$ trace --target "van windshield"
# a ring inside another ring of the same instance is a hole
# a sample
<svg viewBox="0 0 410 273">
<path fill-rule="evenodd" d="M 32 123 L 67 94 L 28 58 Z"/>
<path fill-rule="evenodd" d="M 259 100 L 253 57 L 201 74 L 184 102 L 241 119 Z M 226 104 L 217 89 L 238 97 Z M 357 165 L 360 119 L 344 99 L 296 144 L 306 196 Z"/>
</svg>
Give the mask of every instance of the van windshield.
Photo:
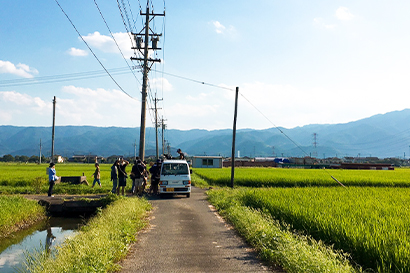
<svg viewBox="0 0 410 273">
<path fill-rule="evenodd" d="M 189 173 L 187 164 L 181 163 L 166 163 L 168 164 L 163 164 L 162 169 L 162 175 L 188 175 Z"/>
</svg>

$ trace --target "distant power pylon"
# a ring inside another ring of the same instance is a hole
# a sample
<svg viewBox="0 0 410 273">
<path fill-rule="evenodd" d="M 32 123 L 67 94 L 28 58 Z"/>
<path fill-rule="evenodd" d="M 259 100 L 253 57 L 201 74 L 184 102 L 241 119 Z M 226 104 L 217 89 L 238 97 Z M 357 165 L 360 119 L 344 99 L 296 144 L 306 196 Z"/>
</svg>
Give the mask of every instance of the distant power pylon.
<svg viewBox="0 0 410 273">
<path fill-rule="evenodd" d="M 318 134 L 317 133 L 313 133 L 313 145 L 314 149 L 313 153 L 313 157 L 317 157 L 317 144 L 318 146 L 317 138 Z"/>
</svg>

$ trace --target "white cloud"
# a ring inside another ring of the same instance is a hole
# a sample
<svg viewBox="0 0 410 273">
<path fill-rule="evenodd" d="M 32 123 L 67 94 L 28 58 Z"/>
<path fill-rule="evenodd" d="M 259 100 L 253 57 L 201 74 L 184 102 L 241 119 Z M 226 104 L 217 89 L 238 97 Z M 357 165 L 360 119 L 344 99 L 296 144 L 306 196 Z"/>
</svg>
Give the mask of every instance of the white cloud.
<svg viewBox="0 0 410 273">
<path fill-rule="evenodd" d="M 219 21 L 212 21 L 213 26 L 214 24 L 215 30 L 216 32 L 220 34 L 224 32 L 226 28 L 226 27 L 222 25 Z"/>
<path fill-rule="evenodd" d="M 350 13 L 349 9 L 346 7 L 342 7 L 341 5 L 336 11 L 335 15 L 337 19 L 344 21 L 352 20 L 354 17 L 354 15 Z"/>
<path fill-rule="evenodd" d="M 31 69 L 28 65 L 19 63 L 20 64 L 15 65 L 12 63 L 8 61 L 4 61 L 0 60 L 0 73 L 7 74 L 13 74 L 21 77 L 28 78 L 33 78 L 38 72 L 36 69 L 32 68 Z"/>
<path fill-rule="evenodd" d="M 73 47 L 68 50 L 68 54 L 72 56 L 87 56 L 88 54 L 88 52 L 84 50 L 78 49 Z"/>
<path fill-rule="evenodd" d="M 63 124 L 78 125 L 110 126 L 129 127 L 138 127 L 140 121 L 139 117 L 140 102 L 129 97 L 120 90 L 108 90 L 101 88 L 94 89 L 72 86 L 64 86 L 61 91 L 67 96 L 58 100 L 57 104 L 60 110 L 59 113 L 62 117 Z"/>
<path fill-rule="evenodd" d="M 233 26 L 226 27 L 223 25 L 218 21 L 211 21 L 210 23 L 213 25 L 216 32 L 216 33 L 221 34 L 234 34 L 236 30 L 235 29 Z"/>
<path fill-rule="evenodd" d="M 150 85 L 151 89 L 156 90 L 162 90 L 166 92 L 173 91 L 173 87 L 171 83 L 165 78 L 154 78 L 150 80 Z"/>
<path fill-rule="evenodd" d="M 40 120 L 44 119 L 42 117 L 50 112 L 52 108 L 51 99 L 48 105 L 45 101 L 38 97 L 33 97 L 27 94 L 20 93 L 13 91 L 5 91 L 0 93 L 0 124 L 25 125 L 31 125 L 30 121 L 34 119 Z M 22 122 L 29 122 L 24 124 L 17 124 Z"/>
<path fill-rule="evenodd" d="M 130 48 L 134 45 L 132 45 L 128 33 L 118 32 L 120 33 L 113 33 L 115 41 L 110 36 L 102 35 L 98 31 L 88 34 L 87 36 L 83 36 L 83 39 L 92 47 L 94 47 L 106 53 L 114 53 L 121 54 L 115 42 L 116 41 L 123 54 L 128 58 L 132 55 L 134 51 Z"/>
<path fill-rule="evenodd" d="M 137 127 L 140 125 L 140 102 L 129 97 L 119 90 L 108 90 L 100 88 L 94 89 L 71 86 L 65 86 L 56 99 L 56 125 L 83 125 L 104 126 Z M 0 92 L 0 124 L 9 124 L 17 126 L 40 126 L 51 125 L 52 111 L 52 97 L 46 99 L 12 91 Z M 44 124 L 44 120 L 50 120 L 50 124 Z"/>
</svg>

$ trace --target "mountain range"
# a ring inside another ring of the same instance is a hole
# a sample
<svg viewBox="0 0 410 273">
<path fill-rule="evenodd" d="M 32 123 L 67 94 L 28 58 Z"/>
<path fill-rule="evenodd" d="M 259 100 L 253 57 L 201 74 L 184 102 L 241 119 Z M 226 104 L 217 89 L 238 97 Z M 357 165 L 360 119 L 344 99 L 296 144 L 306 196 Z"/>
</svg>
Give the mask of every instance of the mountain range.
<svg viewBox="0 0 410 273">
<path fill-rule="evenodd" d="M 410 155 L 410 109 L 378 115 L 352 122 L 340 124 L 314 124 L 290 129 L 282 128 L 271 128 L 262 130 L 246 129 L 237 130 L 236 141 L 236 147 L 237 155 L 252 157 L 280 156 L 291 157 L 312 156 L 321 158 L 328 157 L 377 157 L 381 158 L 392 157 L 405 157 Z M 76 126 L 55 126 L 55 153 L 67 157 L 91 154 L 107 157 L 113 155 L 133 156 L 136 150 L 138 154 L 139 128 Z M 219 155 L 228 157 L 231 155 L 232 135 L 232 129 L 218 130 L 182 130 L 170 129 L 165 131 L 165 138 L 170 144 L 172 154 L 176 156 L 176 149 L 179 148 L 188 155 Z M 7 154 L 16 155 L 39 155 L 41 140 L 42 153 L 48 157 L 51 153 L 52 127 L 20 127 L 2 125 L 0 129 L 0 157 Z M 155 128 L 146 128 L 146 155 L 155 155 Z M 162 148 L 160 143 L 159 149 L 161 153 Z"/>
</svg>

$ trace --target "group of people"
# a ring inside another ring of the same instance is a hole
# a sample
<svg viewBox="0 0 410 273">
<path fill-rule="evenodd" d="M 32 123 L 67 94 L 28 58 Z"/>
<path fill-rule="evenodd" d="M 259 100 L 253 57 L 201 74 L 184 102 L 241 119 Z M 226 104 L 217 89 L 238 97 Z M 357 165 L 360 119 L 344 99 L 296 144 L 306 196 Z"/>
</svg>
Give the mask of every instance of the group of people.
<svg viewBox="0 0 410 273">
<path fill-rule="evenodd" d="M 151 174 L 151 184 L 148 193 L 157 194 L 160 177 L 161 164 L 161 160 L 157 160 L 157 161 L 148 171 L 146 163 L 137 158 L 134 163 L 132 167 L 131 172 L 129 176 L 133 182 L 131 191 L 133 195 L 137 195 L 141 196 L 144 192 L 147 184 L 149 173 Z M 128 175 L 126 171 L 126 167 L 130 164 L 126 159 L 120 158 L 114 162 L 114 163 L 111 167 L 111 180 L 113 183 L 112 193 L 119 195 L 121 190 L 121 194 L 124 195 L 125 188 Z"/>
<path fill-rule="evenodd" d="M 132 187 L 132 194 L 142 195 L 144 193 L 147 183 L 149 174 L 151 174 L 151 184 L 148 193 L 157 194 L 160 178 L 160 173 L 162 161 L 159 158 L 148 171 L 146 163 L 137 158 L 135 161 L 131 171 L 130 176 L 133 182 Z M 112 193 L 119 195 L 121 190 L 121 194 L 124 195 L 125 191 L 126 183 L 128 176 L 126 168 L 130 163 L 123 158 L 118 158 L 111 167 L 111 181 L 113 182 Z M 49 185 L 48 196 L 52 197 L 52 193 L 55 182 L 60 178 L 56 175 L 55 164 L 50 162 L 48 173 L 49 177 Z M 95 163 L 95 171 L 92 175 L 94 178 L 92 186 L 93 188 L 97 182 L 100 187 L 101 187 L 99 163 Z M 184 159 L 184 153 L 179 149 L 177 150 L 180 159 Z"/>
</svg>

